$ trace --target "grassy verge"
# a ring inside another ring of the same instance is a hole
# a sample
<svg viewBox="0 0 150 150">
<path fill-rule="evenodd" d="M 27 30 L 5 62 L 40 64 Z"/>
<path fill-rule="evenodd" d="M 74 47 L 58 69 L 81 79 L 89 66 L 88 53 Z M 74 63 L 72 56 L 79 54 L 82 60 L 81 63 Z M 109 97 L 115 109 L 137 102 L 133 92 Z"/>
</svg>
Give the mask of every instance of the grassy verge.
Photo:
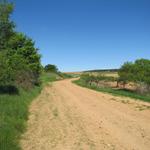
<svg viewBox="0 0 150 150">
<path fill-rule="evenodd" d="M 60 80 L 60 76 L 58 74 L 54 73 L 44 73 L 42 74 L 40 79 L 42 83 L 42 87 L 45 86 L 48 82 L 52 82 L 55 81 Z"/>
<path fill-rule="evenodd" d="M 150 102 L 150 96 L 142 95 L 136 93 L 131 91 L 120 89 L 105 88 L 101 88 L 94 86 L 92 86 L 85 84 L 85 82 L 79 79 L 80 80 L 73 81 L 73 83 L 77 84 L 77 85 L 91 89 L 102 92 L 109 93 L 116 96 L 123 96 L 133 98 L 138 100 L 147 101 L 145 102 Z"/>
<path fill-rule="evenodd" d="M 49 82 L 51 82 L 57 80 L 58 77 L 57 74 L 48 74 L 44 73 L 41 77 L 42 84 L 40 87 L 36 87 L 29 91 L 20 90 L 18 95 L 0 94 L 0 150 L 20 150 L 19 141 L 20 138 L 22 133 L 25 131 L 26 126 L 26 122 L 28 118 L 28 108 L 32 100 L 39 95 L 40 92 L 43 87 L 44 86 Z"/>
</svg>

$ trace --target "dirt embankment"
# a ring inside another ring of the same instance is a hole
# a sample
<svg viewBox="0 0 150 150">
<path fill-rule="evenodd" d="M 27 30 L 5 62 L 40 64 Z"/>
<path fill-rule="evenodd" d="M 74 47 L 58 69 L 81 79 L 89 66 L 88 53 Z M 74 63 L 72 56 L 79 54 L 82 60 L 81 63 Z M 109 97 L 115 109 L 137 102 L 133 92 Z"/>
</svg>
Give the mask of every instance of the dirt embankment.
<svg viewBox="0 0 150 150">
<path fill-rule="evenodd" d="M 150 150 L 150 104 L 142 102 L 134 101 L 128 98 L 116 97 L 111 95 L 98 92 L 83 88 L 73 84 L 70 80 L 65 80 L 56 82 L 51 85 L 47 86 L 42 92 L 40 96 L 33 102 L 30 108 L 30 114 L 28 124 L 27 132 L 23 135 L 22 139 L 21 144 L 23 150 Z"/>
</svg>

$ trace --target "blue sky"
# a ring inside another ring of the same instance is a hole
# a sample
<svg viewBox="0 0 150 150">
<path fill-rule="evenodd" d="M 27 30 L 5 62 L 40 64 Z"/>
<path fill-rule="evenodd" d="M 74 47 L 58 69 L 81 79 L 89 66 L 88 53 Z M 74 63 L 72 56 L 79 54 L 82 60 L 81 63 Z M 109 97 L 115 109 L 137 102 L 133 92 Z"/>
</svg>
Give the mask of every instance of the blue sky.
<svg viewBox="0 0 150 150">
<path fill-rule="evenodd" d="M 150 0 L 15 0 L 15 10 L 12 16 L 17 25 L 17 30 L 23 32 L 32 38 L 33 38 L 42 55 L 42 64 L 45 65 L 49 63 L 52 64 L 56 64 L 61 71 L 77 71 L 91 69 L 116 68 L 120 67 L 123 62 L 128 61 L 133 61 L 138 58 L 145 58 L 150 59 Z"/>
</svg>

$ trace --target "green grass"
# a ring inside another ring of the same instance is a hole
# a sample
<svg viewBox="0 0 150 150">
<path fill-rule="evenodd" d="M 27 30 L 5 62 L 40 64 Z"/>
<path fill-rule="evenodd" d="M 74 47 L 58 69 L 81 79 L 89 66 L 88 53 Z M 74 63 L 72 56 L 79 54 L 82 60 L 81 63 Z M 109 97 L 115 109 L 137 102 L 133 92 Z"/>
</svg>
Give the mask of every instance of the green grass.
<svg viewBox="0 0 150 150">
<path fill-rule="evenodd" d="M 59 72 L 59 76 L 63 78 L 63 79 L 67 79 L 75 77 L 73 75 L 64 73 Z"/>
<path fill-rule="evenodd" d="M 19 95 L 10 95 L 4 94 L 6 95 L 0 95 L 0 150 L 18 150 L 20 149 L 19 144 L 19 139 L 21 135 L 24 131 L 26 126 L 26 121 L 28 117 L 28 107 L 32 100 L 40 93 L 41 89 L 40 87 L 35 87 L 35 88 L 27 92 L 28 91 L 20 90 L 20 91 Z"/>
<path fill-rule="evenodd" d="M 106 88 L 102 88 L 94 86 L 92 86 L 85 84 L 85 82 L 79 79 L 80 80 L 73 81 L 73 83 L 77 84 L 77 85 L 91 89 L 102 92 L 109 93 L 116 96 L 123 96 L 133 98 L 138 100 L 147 101 L 145 102 L 150 102 L 150 95 L 141 95 L 131 91 L 127 90 L 120 89 Z"/>
<path fill-rule="evenodd" d="M 54 73 L 42 73 L 40 80 L 41 80 L 42 84 L 42 86 L 44 86 L 49 82 L 51 82 L 56 81 L 60 79 L 60 76 L 58 74 Z"/>
<path fill-rule="evenodd" d="M 0 94 L 0 150 L 20 150 L 19 141 L 22 133 L 25 131 L 26 127 L 26 122 L 28 118 L 28 110 L 29 106 L 33 99 L 39 95 L 42 88 L 49 82 L 56 81 L 58 77 L 58 75 L 56 74 L 51 73 L 51 74 L 44 73 L 41 77 L 42 84 L 40 87 L 36 87 L 29 91 L 21 90 L 19 90 L 19 94 L 18 95 Z"/>
</svg>

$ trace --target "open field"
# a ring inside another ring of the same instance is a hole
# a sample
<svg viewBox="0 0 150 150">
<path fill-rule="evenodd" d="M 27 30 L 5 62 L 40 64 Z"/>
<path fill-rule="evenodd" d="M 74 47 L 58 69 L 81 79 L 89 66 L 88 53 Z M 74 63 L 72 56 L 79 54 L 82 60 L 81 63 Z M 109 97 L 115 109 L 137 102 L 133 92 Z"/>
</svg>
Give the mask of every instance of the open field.
<svg viewBox="0 0 150 150">
<path fill-rule="evenodd" d="M 85 72 L 88 74 L 98 76 L 98 75 L 102 75 L 112 77 L 118 77 L 118 73 L 116 72 Z"/>
<path fill-rule="evenodd" d="M 121 97 L 116 97 L 111 95 L 98 92 L 88 89 L 80 87 L 72 83 L 72 79 L 54 82 L 52 85 L 45 87 L 40 96 L 34 101 L 30 107 L 30 114 L 29 118 L 27 131 L 22 137 L 21 144 L 23 150 L 51 150 L 49 149 L 56 150 L 114 150 L 149 150 L 150 144 L 150 103 L 143 102 L 139 101 L 135 101 L 129 98 Z"/>
<path fill-rule="evenodd" d="M 67 74 L 73 75 L 77 75 L 88 74 L 97 76 L 100 75 L 109 76 L 114 77 L 118 77 L 118 73 L 116 72 L 110 72 L 106 71 L 98 72 L 91 72 L 85 71 L 87 72 L 64 72 Z"/>
</svg>

